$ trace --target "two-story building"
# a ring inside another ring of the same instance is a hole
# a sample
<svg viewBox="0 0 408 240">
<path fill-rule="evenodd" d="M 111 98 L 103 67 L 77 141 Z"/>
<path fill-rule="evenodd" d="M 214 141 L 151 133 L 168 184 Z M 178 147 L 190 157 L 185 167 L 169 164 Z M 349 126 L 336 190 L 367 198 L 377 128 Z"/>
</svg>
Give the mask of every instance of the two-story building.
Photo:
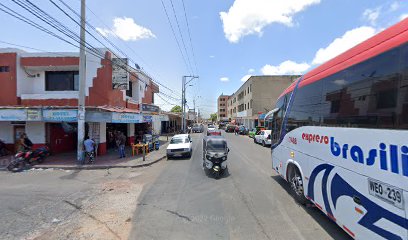
<svg viewBox="0 0 408 240">
<path fill-rule="evenodd" d="M 86 55 L 86 81 L 85 94 L 86 116 L 78 116 L 79 56 L 78 52 L 71 52 L 31 53 L 16 49 L 5 48 L 0 50 L 0 137 L 7 145 L 10 150 L 14 150 L 14 145 L 22 132 L 26 133 L 36 147 L 47 144 L 53 153 L 72 151 L 76 149 L 77 135 L 76 131 L 78 117 L 84 117 L 86 122 L 86 134 L 97 141 L 99 154 L 105 154 L 108 148 L 114 146 L 114 131 L 123 131 L 131 143 L 137 136 L 147 129 L 160 132 L 161 121 L 168 121 L 168 115 L 160 115 L 160 109 L 154 105 L 154 93 L 159 93 L 159 88 L 148 75 L 141 70 L 124 65 L 126 70 L 120 77 L 123 84 L 117 84 L 113 79 L 118 77 L 116 59 L 112 57 L 112 53 L 105 49 L 97 49 L 104 58 L 100 58 L 90 54 Z"/>
<path fill-rule="evenodd" d="M 287 75 L 277 76 L 252 76 L 244 83 L 241 86 L 237 91 L 228 98 L 227 116 L 231 123 L 235 123 L 242 124 L 248 128 L 252 128 L 256 126 L 263 126 L 264 116 L 267 112 L 273 109 L 280 94 L 295 80 L 300 76 Z"/>
</svg>

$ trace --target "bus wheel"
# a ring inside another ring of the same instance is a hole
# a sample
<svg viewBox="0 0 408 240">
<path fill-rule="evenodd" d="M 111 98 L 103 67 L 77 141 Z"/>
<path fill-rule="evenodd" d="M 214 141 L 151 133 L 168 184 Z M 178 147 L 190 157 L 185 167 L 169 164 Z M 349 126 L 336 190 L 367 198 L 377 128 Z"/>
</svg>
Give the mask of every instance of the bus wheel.
<svg viewBox="0 0 408 240">
<path fill-rule="evenodd" d="M 307 200 L 305 196 L 304 195 L 304 190 L 302 177 L 300 173 L 300 172 L 296 166 L 292 166 L 291 169 L 289 178 L 291 187 L 293 191 L 295 200 L 299 203 L 303 205 L 307 204 Z"/>
</svg>

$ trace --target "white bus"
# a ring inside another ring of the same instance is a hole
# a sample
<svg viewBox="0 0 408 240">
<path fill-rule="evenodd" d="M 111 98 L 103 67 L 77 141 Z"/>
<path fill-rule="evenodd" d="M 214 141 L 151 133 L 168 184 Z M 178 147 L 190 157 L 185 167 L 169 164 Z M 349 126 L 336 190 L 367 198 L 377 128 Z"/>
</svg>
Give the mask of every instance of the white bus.
<svg viewBox="0 0 408 240">
<path fill-rule="evenodd" d="M 291 185 L 295 198 L 302 203 L 311 202 L 355 239 L 408 239 L 408 18 L 399 23 L 389 28 L 309 72 L 295 82 L 282 93 L 273 112 L 269 128 L 272 129 L 272 168 Z"/>
</svg>

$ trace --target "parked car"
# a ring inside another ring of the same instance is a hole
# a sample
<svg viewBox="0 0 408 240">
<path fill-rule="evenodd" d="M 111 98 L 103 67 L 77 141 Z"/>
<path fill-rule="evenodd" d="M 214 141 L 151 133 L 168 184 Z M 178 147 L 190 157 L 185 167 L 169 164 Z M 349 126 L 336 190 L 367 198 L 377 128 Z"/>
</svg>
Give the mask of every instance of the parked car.
<svg viewBox="0 0 408 240">
<path fill-rule="evenodd" d="M 226 130 L 224 131 L 232 133 L 231 132 L 233 133 L 235 130 L 235 125 L 227 125 Z"/>
<path fill-rule="evenodd" d="M 195 133 L 202 133 L 204 130 L 204 126 L 201 124 L 194 124 L 192 128 L 192 132 Z"/>
<path fill-rule="evenodd" d="M 192 155 L 192 142 L 191 138 L 189 134 L 179 134 L 172 137 L 169 144 L 167 148 L 167 158 L 169 159 L 172 157 L 184 157 L 182 156 L 191 157 Z"/>
<path fill-rule="evenodd" d="M 216 130 L 215 126 L 210 124 L 209 124 L 207 128 L 207 130 Z"/>
<path fill-rule="evenodd" d="M 238 134 L 242 135 L 246 135 L 248 131 L 248 129 L 244 126 L 242 125 L 238 127 Z"/>
<path fill-rule="evenodd" d="M 256 126 L 258 127 L 252 128 L 253 129 L 249 130 L 248 135 L 250 138 L 254 138 L 255 135 L 258 135 L 261 130 L 266 130 L 264 129 L 266 128 L 262 127 Z"/>
<path fill-rule="evenodd" d="M 258 135 L 255 135 L 254 140 L 255 143 L 258 143 L 265 147 L 265 146 L 270 145 L 271 145 L 271 130 L 261 130 Z"/>
<path fill-rule="evenodd" d="M 221 131 L 219 130 L 214 130 L 216 129 L 212 130 L 207 130 L 207 136 L 221 136 Z"/>
</svg>

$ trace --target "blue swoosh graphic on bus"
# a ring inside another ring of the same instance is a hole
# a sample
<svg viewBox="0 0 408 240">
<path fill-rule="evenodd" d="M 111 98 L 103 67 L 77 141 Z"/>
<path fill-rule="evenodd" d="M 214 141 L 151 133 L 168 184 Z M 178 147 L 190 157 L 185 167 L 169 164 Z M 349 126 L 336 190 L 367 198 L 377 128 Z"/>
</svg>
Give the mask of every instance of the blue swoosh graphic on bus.
<svg viewBox="0 0 408 240">
<path fill-rule="evenodd" d="M 362 217 L 358 223 L 363 226 L 370 230 L 387 239 L 394 240 L 398 240 L 403 238 L 393 233 L 374 225 L 378 221 L 381 219 L 385 219 L 408 230 L 408 220 L 385 209 L 372 201 L 356 190 L 350 185 L 341 177 L 336 173 L 332 180 L 331 189 L 331 194 L 334 207 L 336 208 L 338 198 L 342 196 L 359 197 L 362 205 L 368 212 Z"/>
<path fill-rule="evenodd" d="M 316 177 L 320 172 L 324 170 L 324 175 L 322 181 L 322 189 L 323 199 L 326 211 L 332 215 L 332 211 L 329 202 L 328 198 L 327 183 L 328 177 L 334 166 L 327 164 L 322 164 L 318 166 L 312 171 L 309 181 L 308 188 L 308 194 L 307 194 L 313 201 L 314 199 L 314 185 Z"/>
<path fill-rule="evenodd" d="M 381 219 L 385 219 L 405 229 L 408 229 L 408 219 L 406 219 L 385 209 L 372 201 L 356 190 L 339 175 L 336 172 L 331 182 L 330 192 L 334 208 L 336 209 L 338 199 L 342 196 L 356 197 L 360 198 L 361 204 L 368 212 L 358 221 L 359 224 L 383 237 L 384 238 L 392 240 L 399 240 L 403 238 L 389 231 L 374 225 L 375 223 Z M 322 192 L 325 209 L 328 213 L 332 214 L 328 198 L 327 184 L 328 176 L 334 168 L 334 166 L 327 164 L 321 164 L 314 169 L 311 174 L 308 185 L 308 196 L 314 201 L 314 185 L 317 175 L 321 172 L 325 170 L 322 181 Z"/>
</svg>

